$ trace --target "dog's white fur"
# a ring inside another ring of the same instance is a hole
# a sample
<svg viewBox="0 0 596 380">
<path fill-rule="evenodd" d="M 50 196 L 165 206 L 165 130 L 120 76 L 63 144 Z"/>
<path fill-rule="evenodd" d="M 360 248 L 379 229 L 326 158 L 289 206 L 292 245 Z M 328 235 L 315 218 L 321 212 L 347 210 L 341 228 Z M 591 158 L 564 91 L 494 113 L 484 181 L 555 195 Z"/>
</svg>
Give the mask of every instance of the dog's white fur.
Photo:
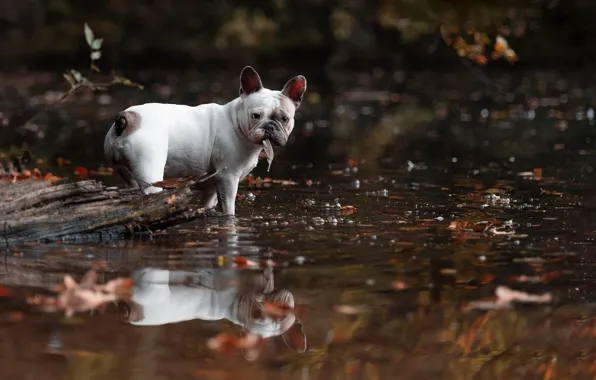
<svg viewBox="0 0 596 380">
<path fill-rule="evenodd" d="M 284 304 L 289 308 L 294 308 L 294 298 L 288 290 L 274 290 L 273 271 L 269 268 L 262 274 L 254 274 L 255 278 L 252 284 L 242 283 L 234 272 L 226 273 L 222 270 L 204 269 L 196 271 L 178 271 L 153 268 L 145 268 L 134 272 L 132 276 L 134 283 L 133 294 L 129 303 L 130 310 L 127 317 L 130 324 L 141 326 L 153 326 L 199 319 L 212 321 L 226 319 L 248 331 L 264 338 L 269 338 L 281 335 L 288 346 L 301 351 L 305 349 L 306 339 L 300 323 L 292 313 L 282 318 L 275 319 L 264 315 L 256 315 L 254 311 L 262 309 L 265 301 L 273 297 L 276 303 Z M 230 285 L 231 281 L 237 285 Z"/>
<path fill-rule="evenodd" d="M 194 107 L 174 104 L 150 103 L 131 107 L 120 113 L 105 137 L 104 150 L 107 159 L 129 186 L 141 186 L 147 194 L 163 190 L 151 185 L 164 179 L 192 175 L 219 172 L 203 192 L 205 208 L 210 209 L 219 204 L 220 211 L 227 215 L 235 215 L 235 202 L 239 181 L 257 165 L 259 154 L 263 148 L 262 141 L 267 138 L 277 146 L 284 146 L 294 126 L 294 113 L 299 106 L 306 88 L 306 79 L 300 75 L 289 80 L 280 92 L 263 88 L 259 75 L 248 65 L 241 73 L 239 97 L 224 105 L 212 103 Z"/>
</svg>

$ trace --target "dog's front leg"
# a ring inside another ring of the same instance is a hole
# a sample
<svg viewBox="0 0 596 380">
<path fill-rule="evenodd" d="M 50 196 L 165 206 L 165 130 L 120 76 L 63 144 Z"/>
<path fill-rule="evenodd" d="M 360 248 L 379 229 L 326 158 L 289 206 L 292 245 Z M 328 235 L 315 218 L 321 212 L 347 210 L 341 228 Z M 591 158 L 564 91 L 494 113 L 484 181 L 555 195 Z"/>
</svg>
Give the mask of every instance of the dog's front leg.
<svg viewBox="0 0 596 380">
<path fill-rule="evenodd" d="M 234 175 L 227 174 L 217 177 L 216 182 L 217 193 L 218 203 L 220 210 L 224 215 L 235 215 L 235 204 L 239 181 L 239 177 Z"/>
</svg>

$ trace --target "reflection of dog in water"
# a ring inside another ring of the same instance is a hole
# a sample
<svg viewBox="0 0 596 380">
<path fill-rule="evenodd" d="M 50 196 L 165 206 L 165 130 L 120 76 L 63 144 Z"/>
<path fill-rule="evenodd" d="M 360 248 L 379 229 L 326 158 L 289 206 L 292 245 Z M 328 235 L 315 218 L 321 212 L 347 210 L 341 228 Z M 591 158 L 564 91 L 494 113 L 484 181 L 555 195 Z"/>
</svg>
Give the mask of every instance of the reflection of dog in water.
<svg viewBox="0 0 596 380">
<path fill-rule="evenodd" d="M 306 338 L 300 322 L 292 312 L 278 319 L 267 316 L 263 312 L 264 302 L 270 302 L 290 308 L 294 308 L 294 299 L 292 293 L 284 289 L 274 290 L 273 271 L 267 268 L 264 272 L 204 269 L 197 271 L 186 271 L 146 268 L 133 273 L 134 287 L 131 301 L 123 304 L 124 319 L 134 325 L 144 326 L 165 324 L 185 321 L 194 319 L 209 320 L 227 319 L 251 333 L 259 335 L 265 339 L 281 335 L 285 343 L 290 348 L 302 353 L 306 348 Z"/>
</svg>

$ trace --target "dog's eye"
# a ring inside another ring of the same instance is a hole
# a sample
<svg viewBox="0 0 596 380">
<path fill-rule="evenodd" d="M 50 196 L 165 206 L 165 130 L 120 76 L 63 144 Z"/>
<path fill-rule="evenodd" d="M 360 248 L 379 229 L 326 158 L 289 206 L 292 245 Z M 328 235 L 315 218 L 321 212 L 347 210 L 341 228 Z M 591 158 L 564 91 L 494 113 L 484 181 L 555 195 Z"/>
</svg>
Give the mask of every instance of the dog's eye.
<svg viewBox="0 0 596 380">
<path fill-rule="evenodd" d="M 259 113 L 254 113 L 251 115 L 252 119 L 257 120 L 259 120 L 261 116 Z"/>
<path fill-rule="evenodd" d="M 283 123 L 287 123 L 289 120 L 290 119 L 286 116 L 282 116 L 281 119 L 281 120 Z"/>
</svg>

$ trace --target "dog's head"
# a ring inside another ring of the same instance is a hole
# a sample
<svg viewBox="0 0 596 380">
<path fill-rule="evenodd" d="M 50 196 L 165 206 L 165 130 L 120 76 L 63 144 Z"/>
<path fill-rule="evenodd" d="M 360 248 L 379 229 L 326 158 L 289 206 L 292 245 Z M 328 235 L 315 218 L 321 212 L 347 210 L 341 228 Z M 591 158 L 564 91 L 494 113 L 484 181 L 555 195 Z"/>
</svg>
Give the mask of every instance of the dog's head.
<svg viewBox="0 0 596 380">
<path fill-rule="evenodd" d="M 246 66 L 240 76 L 240 108 L 238 114 L 238 121 L 243 133 L 250 142 L 259 145 L 265 140 L 269 140 L 274 146 L 284 146 L 287 142 L 288 138 L 294 127 L 294 119 L 295 111 L 299 107 L 306 89 L 306 78 L 300 74 L 288 81 L 280 92 L 264 88 L 259 75 L 252 67 Z"/>
</svg>

